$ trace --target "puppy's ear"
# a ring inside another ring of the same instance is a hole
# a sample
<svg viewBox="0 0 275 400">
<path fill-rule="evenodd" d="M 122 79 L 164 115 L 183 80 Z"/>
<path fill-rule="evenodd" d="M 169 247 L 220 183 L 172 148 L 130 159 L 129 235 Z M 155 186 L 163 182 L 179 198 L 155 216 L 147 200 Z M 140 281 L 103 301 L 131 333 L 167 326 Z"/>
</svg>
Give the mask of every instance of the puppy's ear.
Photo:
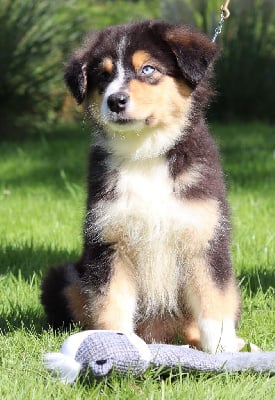
<svg viewBox="0 0 275 400">
<path fill-rule="evenodd" d="M 95 55 L 96 48 L 98 47 L 98 42 L 100 31 L 93 31 L 85 38 L 83 47 L 82 47 L 75 52 L 69 61 L 65 66 L 65 70 L 64 77 L 65 81 L 71 92 L 78 104 L 81 104 L 84 100 L 87 93 L 88 83 L 88 65 L 91 65 L 94 59 Z"/>
<path fill-rule="evenodd" d="M 165 39 L 176 57 L 178 65 L 185 79 L 194 87 L 200 82 L 205 75 L 208 68 L 218 55 L 218 46 L 214 43 L 212 43 L 208 37 L 188 27 L 174 27 L 167 30 L 165 34 Z"/>
<path fill-rule="evenodd" d="M 87 64 L 82 57 L 75 55 L 67 64 L 65 68 L 65 72 L 64 77 L 65 81 L 71 92 L 73 96 L 76 100 L 78 104 L 82 103 L 85 97 L 87 90 Z"/>
</svg>

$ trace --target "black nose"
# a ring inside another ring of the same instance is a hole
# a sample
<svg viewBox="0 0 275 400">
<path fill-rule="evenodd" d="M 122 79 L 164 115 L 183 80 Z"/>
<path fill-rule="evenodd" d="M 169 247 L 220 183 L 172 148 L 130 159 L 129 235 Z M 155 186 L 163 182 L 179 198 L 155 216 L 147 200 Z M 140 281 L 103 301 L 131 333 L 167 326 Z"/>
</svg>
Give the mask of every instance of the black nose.
<svg viewBox="0 0 275 400">
<path fill-rule="evenodd" d="M 123 92 L 118 92 L 112 94 L 108 97 L 107 102 L 109 109 L 113 112 L 117 113 L 125 111 L 127 105 L 128 99 L 129 101 L 129 96 L 127 93 Z"/>
</svg>

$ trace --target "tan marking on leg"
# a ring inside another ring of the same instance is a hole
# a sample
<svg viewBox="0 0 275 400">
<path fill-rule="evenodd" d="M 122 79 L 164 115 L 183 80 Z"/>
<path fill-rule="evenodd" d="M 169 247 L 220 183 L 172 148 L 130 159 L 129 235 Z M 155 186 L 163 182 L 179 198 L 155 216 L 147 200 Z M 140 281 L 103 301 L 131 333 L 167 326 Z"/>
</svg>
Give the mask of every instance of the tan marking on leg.
<svg viewBox="0 0 275 400">
<path fill-rule="evenodd" d="M 94 329 L 118 330 L 125 331 L 134 331 L 134 316 L 136 305 L 136 289 L 134 280 L 130 273 L 126 260 L 118 259 L 114 263 L 114 271 L 106 293 L 99 297 L 96 294 L 92 302 L 93 308 L 90 313 L 93 313 L 94 325 Z"/>
<path fill-rule="evenodd" d="M 86 297 L 81 291 L 79 286 L 71 284 L 71 285 L 67 287 L 64 291 L 65 296 L 67 299 L 68 303 L 68 307 L 73 318 L 75 322 L 79 322 L 82 326 L 87 328 L 91 326 L 91 322 L 85 312 L 85 307 L 87 303 L 87 299 Z"/>
<path fill-rule="evenodd" d="M 185 265 L 186 273 L 186 281 L 183 285 L 184 300 L 193 317 L 196 322 L 200 332 L 200 342 L 202 349 L 213 353 L 217 351 L 237 351 L 237 343 L 235 329 L 235 325 L 238 319 L 240 302 L 238 289 L 233 277 L 224 289 L 219 288 L 213 280 L 211 272 L 211 267 L 208 263 L 207 256 L 207 252 L 210 240 L 214 238 L 216 226 L 218 226 L 220 218 L 219 206 L 217 201 L 209 199 L 210 200 L 190 200 L 184 203 L 190 207 L 189 215 L 193 224 L 182 234 L 182 243 L 187 244 L 183 250 L 183 261 Z"/>
<path fill-rule="evenodd" d="M 135 52 L 132 57 L 132 64 L 136 71 L 140 69 L 143 65 L 146 62 L 151 58 L 150 54 L 142 50 L 139 50 Z"/>
<path fill-rule="evenodd" d="M 202 349 L 214 353 L 217 351 L 237 351 L 237 340 L 235 331 L 235 327 L 239 312 L 239 307 L 240 303 L 238 290 L 233 277 L 225 289 L 220 289 L 213 281 L 205 259 L 194 258 L 192 268 L 186 289 L 185 298 L 194 318 L 197 322 L 200 330 L 200 337 Z"/>
<path fill-rule="evenodd" d="M 199 328 L 197 322 L 194 320 L 190 319 L 183 322 L 183 325 L 181 329 L 181 332 L 185 342 L 190 345 L 196 347 L 197 349 L 201 349 L 200 334 Z"/>
<path fill-rule="evenodd" d="M 186 300 L 196 316 L 200 316 L 204 318 L 208 318 L 221 320 L 224 318 L 233 318 L 234 321 L 238 318 L 240 302 L 239 292 L 236 284 L 233 278 L 224 289 L 220 289 L 213 281 L 211 275 L 210 266 L 208 266 L 206 259 L 201 257 L 194 257 L 191 267 L 188 286 L 186 289 Z"/>
</svg>

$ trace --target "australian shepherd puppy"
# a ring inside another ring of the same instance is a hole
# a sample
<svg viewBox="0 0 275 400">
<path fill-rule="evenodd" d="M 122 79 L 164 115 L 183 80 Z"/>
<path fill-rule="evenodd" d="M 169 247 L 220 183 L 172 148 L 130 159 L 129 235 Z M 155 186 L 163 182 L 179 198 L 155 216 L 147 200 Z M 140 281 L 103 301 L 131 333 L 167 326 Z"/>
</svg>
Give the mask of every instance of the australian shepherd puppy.
<svg viewBox="0 0 275 400">
<path fill-rule="evenodd" d="M 235 329 L 240 313 L 240 298 L 237 284 L 233 275 L 229 251 L 230 239 L 230 227 L 224 181 L 217 148 L 209 134 L 204 115 L 211 93 L 208 82 L 212 64 L 217 54 L 217 47 L 207 37 L 187 26 L 179 26 L 157 21 L 146 21 L 138 23 L 114 26 L 94 33 L 88 37 L 83 47 L 76 51 L 66 66 L 65 80 L 77 102 L 82 103 L 94 122 L 93 142 L 89 156 L 87 213 L 85 222 L 83 254 L 78 262 L 50 269 L 42 285 L 42 301 L 50 323 L 55 327 L 64 326 L 72 321 L 79 322 L 84 328 L 134 331 L 147 341 L 170 342 L 179 335 L 188 343 L 209 352 L 239 350 Z"/>
</svg>

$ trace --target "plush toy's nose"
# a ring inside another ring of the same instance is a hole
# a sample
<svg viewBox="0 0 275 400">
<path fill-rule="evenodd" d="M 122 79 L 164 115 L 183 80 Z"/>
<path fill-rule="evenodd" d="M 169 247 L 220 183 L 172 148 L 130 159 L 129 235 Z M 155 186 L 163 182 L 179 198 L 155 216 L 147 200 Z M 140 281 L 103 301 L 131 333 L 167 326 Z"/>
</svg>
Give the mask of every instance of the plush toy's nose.
<svg viewBox="0 0 275 400">
<path fill-rule="evenodd" d="M 93 372 L 94 375 L 97 376 L 104 376 L 108 374 L 112 369 L 114 365 L 111 359 L 101 359 L 97 360 L 93 360 L 89 361 L 89 366 Z"/>
<path fill-rule="evenodd" d="M 117 92 L 112 94 L 108 97 L 107 102 L 108 106 L 111 111 L 117 113 L 125 111 L 127 104 L 129 100 L 129 96 L 127 93 L 123 92 Z"/>
</svg>

